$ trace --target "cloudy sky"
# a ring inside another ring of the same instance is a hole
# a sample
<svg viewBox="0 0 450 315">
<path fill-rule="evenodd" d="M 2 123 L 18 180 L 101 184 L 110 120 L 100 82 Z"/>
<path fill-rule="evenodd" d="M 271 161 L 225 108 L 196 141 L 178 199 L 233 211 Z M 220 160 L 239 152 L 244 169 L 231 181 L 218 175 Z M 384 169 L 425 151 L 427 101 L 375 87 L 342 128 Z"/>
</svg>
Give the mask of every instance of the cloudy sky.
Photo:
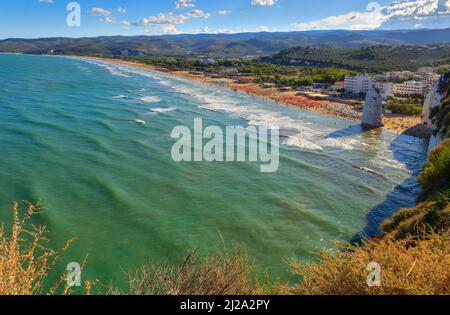
<svg viewBox="0 0 450 315">
<path fill-rule="evenodd" d="M 67 22 L 68 11 L 67 7 L 71 0 L 15 0 L 13 1 L 0 1 L 0 38 L 22 37 L 27 38 L 63 36 L 76 37 L 106 35 L 150 35 L 188 33 L 230 33 L 254 31 L 279 31 L 345 29 L 357 30 L 374 29 L 445 28 L 450 27 L 450 0 L 380 0 L 375 2 L 363 0 L 190 0 L 78 0 L 81 20 L 81 26 L 70 27 Z"/>
</svg>

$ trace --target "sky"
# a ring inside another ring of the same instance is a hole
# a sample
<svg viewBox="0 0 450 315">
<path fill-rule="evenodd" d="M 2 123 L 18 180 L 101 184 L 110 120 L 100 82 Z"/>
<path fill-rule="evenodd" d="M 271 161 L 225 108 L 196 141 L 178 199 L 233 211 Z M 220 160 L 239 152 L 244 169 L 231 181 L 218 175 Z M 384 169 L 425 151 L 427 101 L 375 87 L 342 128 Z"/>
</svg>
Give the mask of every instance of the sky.
<svg viewBox="0 0 450 315">
<path fill-rule="evenodd" d="M 236 33 L 243 32 L 325 30 L 334 29 L 362 30 L 383 29 L 450 28 L 450 0 L 369 0 L 192 0 L 7 0 L 0 2 L 0 39 L 11 38 L 70 37 L 88 37 L 104 35 L 150 35 L 200 33 Z"/>
</svg>

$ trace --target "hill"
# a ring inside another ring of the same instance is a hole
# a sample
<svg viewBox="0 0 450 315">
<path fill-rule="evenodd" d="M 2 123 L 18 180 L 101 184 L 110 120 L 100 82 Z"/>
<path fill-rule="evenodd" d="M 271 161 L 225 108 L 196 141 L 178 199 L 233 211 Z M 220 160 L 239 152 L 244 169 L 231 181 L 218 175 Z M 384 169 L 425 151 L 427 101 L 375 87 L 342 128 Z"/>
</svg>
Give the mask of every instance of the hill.
<svg viewBox="0 0 450 315">
<path fill-rule="evenodd" d="M 287 48 L 310 45 L 314 46 L 318 45 L 351 47 L 356 48 L 377 45 L 426 45 L 438 43 L 450 43 L 450 29 L 440 29 L 436 30 L 354 31 L 337 30 L 329 31 L 285 32 L 272 33 L 268 32 L 256 33 L 224 34 L 205 34 L 150 36 L 134 36 L 130 37 L 118 36 L 87 38 L 53 38 L 31 39 L 8 39 L 0 41 L 0 52 L 30 53 L 39 54 L 47 53 L 52 50 L 62 54 L 100 54 L 117 55 L 124 50 L 148 54 L 171 56 L 187 56 L 205 54 L 215 57 L 237 58 L 270 55 Z"/>
<path fill-rule="evenodd" d="M 387 46 L 377 45 L 377 46 L 354 48 L 332 46 L 324 47 L 319 47 L 303 46 L 286 49 L 277 54 L 272 57 L 266 57 L 261 60 L 275 64 L 288 65 L 317 66 L 321 67 L 328 66 L 351 69 L 361 71 L 376 72 L 394 70 L 413 70 L 425 66 L 438 65 L 449 61 L 450 55 L 450 45 L 412 46 Z"/>
</svg>

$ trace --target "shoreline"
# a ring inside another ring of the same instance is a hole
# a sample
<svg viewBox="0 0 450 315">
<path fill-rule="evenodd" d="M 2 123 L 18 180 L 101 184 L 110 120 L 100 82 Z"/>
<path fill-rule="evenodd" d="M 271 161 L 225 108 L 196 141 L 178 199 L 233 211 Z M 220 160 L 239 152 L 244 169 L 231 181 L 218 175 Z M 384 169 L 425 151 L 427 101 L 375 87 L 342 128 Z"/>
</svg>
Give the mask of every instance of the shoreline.
<svg viewBox="0 0 450 315">
<path fill-rule="evenodd" d="M 362 112 L 356 111 L 351 105 L 347 105 L 331 101 L 322 101 L 312 100 L 305 97 L 297 95 L 295 91 L 284 92 L 280 91 L 276 88 L 262 88 L 259 84 L 251 83 L 239 84 L 235 80 L 223 78 L 214 79 L 203 75 L 196 75 L 192 74 L 187 71 L 181 71 L 163 70 L 151 65 L 117 59 L 100 57 L 90 57 L 73 55 L 68 57 L 97 61 L 105 61 L 121 65 L 125 65 L 166 74 L 184 79 L 198 82 L 212 86 L 226 88 L 235 91 L 246 93 L 253 96 L 267 100 L 274 101 L 279 104 L 317 113 L 324 115 L 336 117 L 350 120 L 354 122 L 360 122 L 362 114 Z M 392 114 L 383 116 L 384 128 L 399 135 L 402 134 L 420 138 L 427 138 L 427 134 L 423 129 L 417 126 L 422 122 L 420 116 L 409 116 Z M 227 81 L 227 85 L 222 83 Z"/>
</svg>

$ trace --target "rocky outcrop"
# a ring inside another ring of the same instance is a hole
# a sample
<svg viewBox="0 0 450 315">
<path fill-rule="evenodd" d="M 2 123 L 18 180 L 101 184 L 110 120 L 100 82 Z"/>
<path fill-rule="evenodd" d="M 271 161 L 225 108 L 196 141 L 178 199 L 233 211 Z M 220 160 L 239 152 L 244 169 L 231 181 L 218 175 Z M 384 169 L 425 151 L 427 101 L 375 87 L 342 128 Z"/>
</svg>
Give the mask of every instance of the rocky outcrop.
<svg viewBox="0 0 450 315">
<path fill-rule="evenodd" d="M 433 130 L 433 135 L 430 140 L 428 151 L 428 154 L 445 139 L 449 137 L 450 111 L 450 72 L 449 72 L 441 76 L 440 80 L 434 85 L 428 94 L 424 103 L 422 118 L 423 125 Z"/>
<path fill-rule="evenodd" d="M 428 93 L 424 103 L 422 115 L 422 124 L 427 127 L 433 130 L 437 129 L 436 128 L 435 121 L 434 123 L 431 114 L 432 110 L 440 106 L 442 100 L 444 96 L 439 91 L 439 85 L 440 79 L 431 89 L 429 93 Z"/>
<path fill-rule="evenodd" d="M 366 95 L 366 101 L 364 107 L 362 121 L 362 126 L 370 128 L 376 128 L 383 127 L 382 118 L 382 96 L 379 91 L 372 87 L 369 90 Z"/>
</svg>

